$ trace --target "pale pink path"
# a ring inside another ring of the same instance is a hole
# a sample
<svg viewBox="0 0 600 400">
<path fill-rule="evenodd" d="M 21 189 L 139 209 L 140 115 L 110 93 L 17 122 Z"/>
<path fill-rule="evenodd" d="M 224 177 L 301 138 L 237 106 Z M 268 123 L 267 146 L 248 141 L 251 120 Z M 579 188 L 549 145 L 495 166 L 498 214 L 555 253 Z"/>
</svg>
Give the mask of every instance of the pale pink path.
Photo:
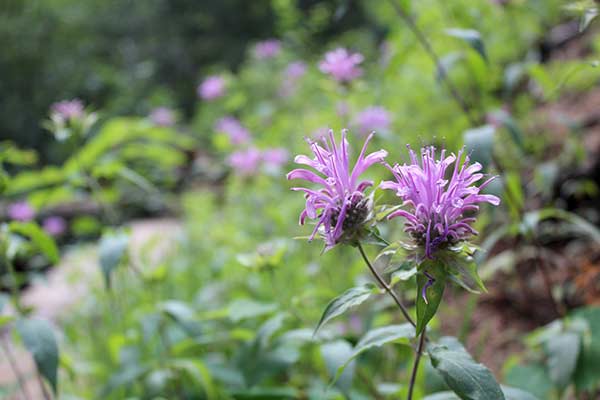
<svg viewBox="0 0 600 400">
<path fill-rule="evenodd" d="M 90 288 L 102 284 L 102 280 L 95 245 L 88 245 L 69 250 L 63 256 L 60 263 L 51 269 L 46 275 L 46 279 L 34 282 L 22 295 L 22 305 L 33 307 L 35 317 L 46 319 L 54 325 L 59 326 L 61 317 L 72 307 L 88 293 Z M 139 221 L 130 223 L 131 232 L 130 255 L 135 260 L 140 260 L 140 253 L 144 251 L 144 260 L 158 262 L 166 256 L 173 249 L 178 237 L 182 230 L 182 225 L 178 220 L 165 218 Z M 28 353 L 24 351 L 20 345 L 10 342 L 9 344 L 17 362 L 20 372 L 28 377 L 26 387 L 30 400 L 44 400 L 39 384 L 34 375 L 35 368 L 32 360 Z M 16 378 L 3 352 L 1 352 L 0 361 L 0 388 L 16 385 Z M 24 398 L 18 390 L 14 395 L 9 396 L 6 400 L 20 400 Z M 6 335 L 2 335 L 3 340 L 9 339 Z M 138 261 L 135 265 L 145 265 Z M 4 313 L 12 311 L 6 309 Z"/>
</svg>

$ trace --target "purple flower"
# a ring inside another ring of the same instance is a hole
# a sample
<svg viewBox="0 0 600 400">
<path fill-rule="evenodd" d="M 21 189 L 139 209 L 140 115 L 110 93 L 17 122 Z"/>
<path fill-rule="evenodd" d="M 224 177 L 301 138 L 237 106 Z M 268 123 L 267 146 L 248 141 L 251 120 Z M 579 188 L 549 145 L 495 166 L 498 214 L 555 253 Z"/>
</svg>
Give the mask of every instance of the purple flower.
<svg viewBox="0 0 600 400">
<path fill-rule="evenodd" d="M 149 115 L 149 119 L 156 125 L 161 126 L 171 126 L 175 124 L 175 113 L 170 108 L 164 107 L 158 107 L 153 109 Z"/>
<path fill-rule="evenodd" d="M 373 106 L 365 109 L 356 116 L 355 123 L 358 127 L 361 134 L 365 135 L 373 131 L 384 131 L 388 130 L 392 118 L 390 113 L 385 108 L 378 106 Z"/>
<path fill-rule="evenodd" d="M 222 77 L 218 76 L 209 76 L 199 85 L 197 90 L 198 94 L 202 99 L 207 100 L 213 100 L 223 96 L 225 93 L 225 81 Z"/>
<path fill-rule="evenodd" d="M 301 61 L 297 61 L 289 64 L 286 68 L 283 73 L 283 80 L 279 90 L 279 94 L 283 97 L 289 97 L 295 92 L 298 81 L 306 72 L 307 67 L 305 63 Z"/>
<path fill-rule="evenodd" d="M 57 216 L 52 216 L 47 218 L 43 222 L 43 229 L 49 234 L 53 236 L 59 236 L 66 232 L 67 226 L 65 219 L 61 217 Z"/>
<path fill-rule="evenodd" d="M 236 118 L 229 116 L 225 116 L 217 121 L 215 125 L 215 129 L 216 131 L 225 133 L 229 138 L 232 144 L 237 145 L 245 143 L 249 141 L 251 137 L 250 133 Z"/>
<path fill-rule="evenodd" d="M 272 169 L 276 170 L 280 168 L 288 162 L 289 158 L 289 153 L 286 149 L 282 148 L 271 148 L 263 151 L 262 154 L 262 160 L 264 164 L 268 169 Z"/>
<path fill-rule="evenodd" d="M 261 153 L 257 148 L 252 147 L 245 150 L 241 150 L 231 153 L 227 160 L 230 167 L 234 169 L 235 174 L 239 176 L 251 176 L 257 173 L 262 157 Z"/>
<path fill-rule="evenodd" d="M 280 53 L 281 47 L 281 42 L 276 39 L 267 39 L 269 40 L 262 41 L 257 43 L 254 48 L 254 52 L 255 56 L 259 59 L 267 59 L 272 58 L 276 56 Z"/>
<path fill-rule="evenodd" d="M 410 234 L 417 243 L 424 246 L 426 257 L 432 259 L 435 250 L 465 239 L 477 233 L 470 225 L 476 219 L 471 215 L 479 209 L 478 203 L 486 202 L 497 206 L 501 199 L 492 195 L 479 194 L 481 190 L 489 184 L 495 177 L 491 177 L 478 187 L 474 185 L 485 176 L 479 172 L 482 168 L 480 163 L 469 164 L 469 155 L 462 161 L 463 151 L 447 156 L 445 150 L 441 150 L 440 159 L 436 160 L 435 147 L 424 147 L 421 151 L 421 160 L 419 161 L 414 151 L 409 147 L 411 164 L 401 166 L 397 164 L 393 167 L 388 166 L 397 181 L 383 181 L 380 186 L 383 189 L 391 189 L 404 201 L 403 205 L 409 208 L 392 212 L 387 219 L 399 216 L 406 218 L 405 231 Z M 454 163 L 454 167 L 449 179 L 446 175 L 447 170 Z"/>
<path fill-rule="evenodd" d="M 299 221 L 302 226 L 307 218 L 318 220 L 309 240 L 313 240 L 319 229 L 324 237 L 327 250 L 341 242 L 355 240 L 370 212 L 369 200 L 363 192 L 374 183 L 366 180 L 359 180 L 360 175 L 374 163 L 382 162 L 387 153 L 384 149 L 365 155 L 367 146 L 373 135 L 368 136 L 353 168 L 350 169 L 348 157 L 348 142 L 346 138 L 347 132 L 343 130 L 340 144 L 336 145 L 332 129 L 327 138 L 322 138 L 322 145 L 316 142 L 307 140 L 315 157 L 313 158 L 303 155 L 296 156 L 295 162 L 313 168 L 316 172 L 306 169 L 296 169 L 287 174 L 287 179 L 302 179 L 320 186 L 319 190 L 300 187 L 291 188 L 292 190 L 305 192 L 306 201 L 305 208 L 300 215 Z"/>
<path fill-rule="evenodd" d="M 362 69 L 357 66 L 365 59 L 360 53 L 349 53 L 345 48 L 339 48 L 325 54 L 325 58 L 319 63 L 319 69 L 324 73 L 331 75 L 337 82 L 348 82 L 362 75 Z"/>
<path fill-rule="evenodd" d="M 51 112 L 57 115 L 61 118 L 65 120 L 69 120 L 75 118 L 81 118 L 84 114 L 84 107 L 83 102 L 79 99 L 76 98 L 71 100 L 65 100 L 57 102 L 51 105 Z"/>
<path fill-rule="evenodd" d="M 8 210 L 8 216 L 13 220 L 24 222 L 33 220 L 35 216 L 35 211 L 26 201 L 17 202 L 9 205 Z"/>
</svg>

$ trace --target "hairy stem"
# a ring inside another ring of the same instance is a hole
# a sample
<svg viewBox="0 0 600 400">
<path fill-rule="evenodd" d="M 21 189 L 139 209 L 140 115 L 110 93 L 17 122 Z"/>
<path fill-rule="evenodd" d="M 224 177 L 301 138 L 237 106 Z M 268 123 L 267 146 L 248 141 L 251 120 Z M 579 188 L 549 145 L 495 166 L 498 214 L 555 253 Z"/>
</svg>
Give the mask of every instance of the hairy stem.
<svg viewBox="0 0 600 400">
<path fill-rule="evenodd" d="M 422 332 L 420 336 L 419 342 L 411 375 L 408 392 L 407 400 L 412 400 L 412 399 L 416 377 L 420 360 L 423 350 L 426 334 L 426 327 Z"/>
<path fill-rule="evenodd" d="M 363 259 L 375 278 L 378 282 L 381 287 L 386 290 L 389 295 L 393 298 L 396 304 L 397 304 L 406 320 L 412 325 L 416 327 L 416 324 L 410 316 L 406 308 L 396 293 L 392 289 L 383 279 L 370 262 L 360 242 L 358 242 L 357 247 Z"/>
<path fill-rule="evenodd" d="M 415 36 L 417 40 L 434 63 L 439 73 L 440 78 L 446 86 L 452 97 L 463 112 L 471 124 L 472 125 L 478 125 L 476 119 L 472 117 L 470 107 L 462 97 L 448 76 L 444 67 L 441 63 L 439 57 L 434 50 L 424 34 L 418 27 L 411 16 L 394 0 L 388 0 L 400 18 L 406 23 L 408 27 Z"/>
</svg>

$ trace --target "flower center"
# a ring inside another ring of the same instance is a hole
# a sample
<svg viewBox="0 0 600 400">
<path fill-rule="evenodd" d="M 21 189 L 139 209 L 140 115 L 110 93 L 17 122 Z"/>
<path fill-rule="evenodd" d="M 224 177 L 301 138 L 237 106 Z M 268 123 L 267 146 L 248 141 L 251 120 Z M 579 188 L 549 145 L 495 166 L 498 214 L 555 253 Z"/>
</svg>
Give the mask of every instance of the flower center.
<svg viewBox="0 0 600 400">
<path fill-rule="evenodd" d="M 343 231 L 350 231 L 355 230 L 363 224 L 369 213 L 368 206 L 368 202 L 362 197 L 357 197 L 351 201 L 351 204 L 346 209 L 345 217 L 342 225 Z M 338 221 L 339 215 L 341 208 L 336 208 L 332 214 L 332 226 L 336 226 Z"/>
</svg>

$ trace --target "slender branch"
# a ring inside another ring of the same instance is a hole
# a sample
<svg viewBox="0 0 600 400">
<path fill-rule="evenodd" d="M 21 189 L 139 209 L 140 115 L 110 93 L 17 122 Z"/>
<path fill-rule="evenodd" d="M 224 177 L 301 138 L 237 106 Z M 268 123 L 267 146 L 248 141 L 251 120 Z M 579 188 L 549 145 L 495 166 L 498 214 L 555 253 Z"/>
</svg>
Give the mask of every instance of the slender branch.
<svg viewBox="0 0 600 400">
<path fill-rule="evenodd" d="M 470 107 L 462 97 L 456 87 L 449 78 L 444 67 L 441 62 L 439 57 L 435 52 L 426 37 L 416 24 L 411 16 L 394 0 L 388 0 L 400 18 L 406 23 L 408 27 L 415 36 L 420 44 L 434 63 L 439 73 L 440 79 L 444 82 L 452 97 L 461 109 L 473 127 L 479 123 L 472 117 Z"/>
<path fill-rule="evenodd" d="M 24 399 L 29 400 L 31 398 L 26 388 L 25 380 L 18 367 L 18 365 L 10 349 L 10 345 L 7 343 L 7 339 L 3 338 L 0 342 L 5 353 L 10 366 L 16 378 Z"/>
<path fill-rule="evenodd" d="M 409 385 L 407 400 L 412 400 L 413 392 L 416 380 L 416 377 L 420 360 L 423 350 L 426 334 L 426 328 L 424 328 L 420 336 L 419 342 L 412 371 L 410 380 Z"/>
<path fill-rule="evenodd" d="M 382 288 L 386 290 L 393 299 L 400 309 L 403 315 L 408 322 L 412 325 L 416 327 L 416 324 L 410 316 L 406 308 L 396 293 L 392 289 L 383 279 L 375 269 L 369 260 L 360 242 L 357 242 L 357 247 L 363 259 L 370 270 Z"/>
</svg>

